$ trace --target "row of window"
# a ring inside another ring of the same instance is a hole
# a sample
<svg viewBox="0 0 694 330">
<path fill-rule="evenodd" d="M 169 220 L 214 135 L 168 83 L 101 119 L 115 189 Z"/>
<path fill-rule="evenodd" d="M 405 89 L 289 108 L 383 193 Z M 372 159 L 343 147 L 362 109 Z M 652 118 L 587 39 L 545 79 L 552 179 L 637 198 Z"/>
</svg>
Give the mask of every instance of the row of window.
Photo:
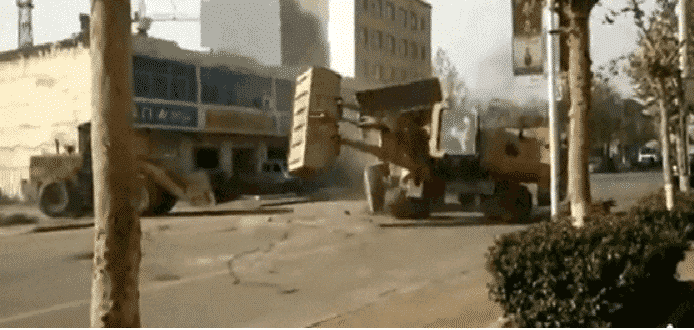
<svg viewBox="0 0 694 330">
<path fill-rule="evenodd" d="M 402 7 L 398 7 L 396 12 L 396 7 L 392 1 L 376 0 L 362 0 L 362 9 L 364 13 L 370 13 L 373 17 L 380 18 L 390 19 L 391 21 L 398 22 L 398 25 L 404 28 L 409 28 L 414 31 L 423 31 L 427 29 L 426 21 L 424 17 L 419 17 L 414 11 L 408 11 Z"/>
<path fill-rule="evenodd" d="M 133 56 L 134 92 L 135 96 L 140 97 L 145 97 L 169 100 L 188 101 L 195 101 L 197 93 L 195 67 L 175 62 L 162 60 L 153 59 L 137 56 Z"/>
<path fill-rule="evenodd" d="M 367 78 L 371 81 L 375 81 L 385 83 L 390 83 L 403 82 L 415 79 L 422 78 L 422 74 L 416 70 L 404 67 L 390 66 L 386 66 L 380 63 L 372 63 L 367 60 L 363 60 L 361 69 L 363 77 Z"/>
<path fill-rule="evenodd" d="M 140 97 L 169 100 L 195 102 L 197 95 L 197 80 L 194 66 L 172 61 L 156 59 L 138 56 L 134 56 L 133 60 L 134 82 L 134 95 Z M 203 104 L 215 104 L 241 106 L 262 109 L 268 109 L 271 96 L 271 78 L 235 72 L 222 68 L 210 68 L 202 67 L 201 72 L 201 98 Z M 277 110 L 287 112 L 291 111 L 294 89 L 293 81 L 276 79 Z"/>
<path fill-rule="evenodd" d="M 427 60 L 427 56 L 426 47 L 418 45 L 416 42 L 405 39 L 396 40 L 396 38 L 392 35 L 388 34 L 384 36 L 383 32 L 379 30 L 370 30 L 365 27 L 361 29 L 359 40 L 359 43 L 366 49 L 382 51 L 388 54 L 396 56 L 397 55 L 403 58 L 409 58 L 423 60 L 421 61 Z"/>
</svg>

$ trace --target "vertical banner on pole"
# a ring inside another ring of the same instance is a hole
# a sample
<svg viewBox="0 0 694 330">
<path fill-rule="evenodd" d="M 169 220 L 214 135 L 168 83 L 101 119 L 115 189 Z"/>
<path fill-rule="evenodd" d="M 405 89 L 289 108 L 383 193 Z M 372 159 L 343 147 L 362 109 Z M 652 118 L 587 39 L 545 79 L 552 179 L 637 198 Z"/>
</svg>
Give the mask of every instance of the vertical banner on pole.
<svg viewBox="0 0 694 330">
<path fill-rule="evenodd" d="M 513 30 L 513 67 L 514 75 L 518 76 L 527 75 L 542 75 L 544 71 L 543 69 L 545 49 L 545 45 L 543 35 L 543 0 L 512 0 Z"/>
</svg>

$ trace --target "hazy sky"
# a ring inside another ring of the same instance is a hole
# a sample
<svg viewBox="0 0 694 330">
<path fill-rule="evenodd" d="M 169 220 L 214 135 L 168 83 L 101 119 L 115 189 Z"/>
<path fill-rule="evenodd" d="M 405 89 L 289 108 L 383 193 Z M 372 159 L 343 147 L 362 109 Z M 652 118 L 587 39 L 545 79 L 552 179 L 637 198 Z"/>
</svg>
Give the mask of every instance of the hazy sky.
<svg viewBox="0 0 694 330">
<path fill-rule="evenodd" d="M 485 93 L 503 97 L 509 86 L 515 86 L 515 93 L 546 96 L 544 78 L 513 78 L 511 72 L 511 0 L 429 0 L 433 7 L 432 22 L 432 52 L 435 53 L 437 46 L 446 49 L 469 86 L 478 87 Z M 34 0 L 33 20 L 35 45 L 68 37 L 79 30 L 78 13 L 83 12 L 88 13 L 90 9 L 90 0 Z M 636 33 L 627 19 L 620 19 L 614 26 L 603 26 L 599 19 L 604 16 L 604 7 L 594 9 L 591 21 L 591 53 L 594 65 L 602 65 L 610 59 L 623 54 L 635 47 Z M 150 31 L 151 36 L 177 41 L 181 47 L 200 50 L 200 28 L 198 22 L 155 22 Z M 17 9 L 14 1 L 0 1 L 0 51 L 17 48 Z M 173 11 L 172 1 L 181 14 L 195 17 L 199 16 L 200 4 L 198 0 L 146 0 L 148 13 Z M 327 0 L 301 0 L 308 7 L 322 7 L 317 3 Z M 623 0 L 603 1 L 617 8 Z M 628 93 L 629 87 L 621 83 L 620 90 Z M 136 7 L 136 0 L 132 0 L 134 10 Z"/>
</svg>

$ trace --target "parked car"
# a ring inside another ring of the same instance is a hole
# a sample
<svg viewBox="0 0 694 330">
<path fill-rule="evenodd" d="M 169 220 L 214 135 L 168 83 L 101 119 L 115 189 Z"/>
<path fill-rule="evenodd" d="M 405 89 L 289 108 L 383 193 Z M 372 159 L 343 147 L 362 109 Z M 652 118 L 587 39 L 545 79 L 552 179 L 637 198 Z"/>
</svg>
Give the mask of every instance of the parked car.
<svg viewBox="0 0 694 330">
<path fill-rule="evenodd" d="M 654 148 L 645 147 L 641 147 L 639 151 L 638 156 L 638 163 L 640 164 L 653 165 L 660 162 L 660 156 L 658 150 Z"/>
<path fill-rule="evenodd" d="M 294 176 L 289 173 L 286 161 L 277 159 L 270 159 L 262 164 L 260 173 L 244 174 L 239 176 L 239 194 L 248 195 L 256 194 L 260 195 L 267 194 L 279 194 L 294 193 L 299 195 L 311 193 L 317 187 L 314 183 Z"/>
</svg>

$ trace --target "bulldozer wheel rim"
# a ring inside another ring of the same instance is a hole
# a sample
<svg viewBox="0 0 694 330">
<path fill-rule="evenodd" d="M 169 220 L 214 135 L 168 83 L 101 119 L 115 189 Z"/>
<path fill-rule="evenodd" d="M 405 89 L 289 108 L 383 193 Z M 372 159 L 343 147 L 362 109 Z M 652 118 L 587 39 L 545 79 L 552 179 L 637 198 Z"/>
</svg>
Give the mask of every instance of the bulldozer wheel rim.
<svg viewBox="0 0 694 330">
<path fill-rule="evenodd" d="M 142 184 L 144 185 L 139 185 L 138 192 L 139 192 L 138 197 L 135 204 L 136 209 L 139 214 L 145 214 L 148 209 L 151 203 L 149 190 L 146 185 Z"/>
<path fill-rule="evenodd" d="M 66 182 L 54 182 L 46 185 L 43 188 L 39 198 L 40 206 L 43 212 L 51 216 L 58 216 L 66 212 L 70 202 L 70 198 Z"/>
</svg>

